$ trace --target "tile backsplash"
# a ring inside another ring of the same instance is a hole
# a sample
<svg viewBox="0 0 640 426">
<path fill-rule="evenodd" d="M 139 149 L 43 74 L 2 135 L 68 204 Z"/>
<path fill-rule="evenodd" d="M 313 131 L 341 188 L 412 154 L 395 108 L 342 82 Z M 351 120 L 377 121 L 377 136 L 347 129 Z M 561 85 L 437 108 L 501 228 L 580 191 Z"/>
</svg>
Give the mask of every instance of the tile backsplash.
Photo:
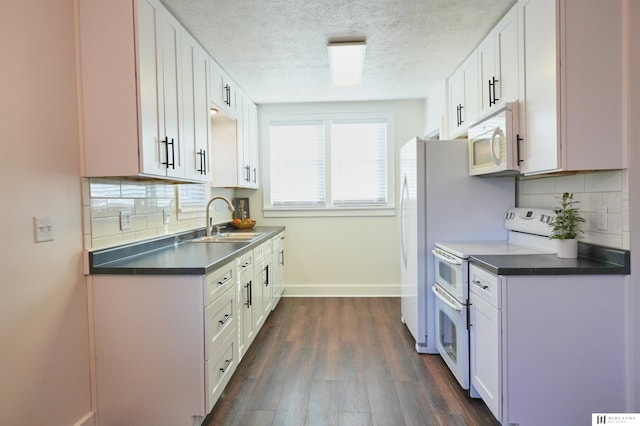
<svg viewBox="0 0 640 426">
<path fill-rule="evenodd" d="M 205 226 L 205 201 L 197 205 L 190 204 L 188 208 L 180 208 L 179 187 L 191 186 L 194 191 L 202 193 L 205 200 L 214 195 L 221 195 L 231 199 L 235 195 L 231 189 L 211 188 L 205 184 L 176 184 L 159 181 L 141 181 L 122 178 L 83 178 L 82 183 L 83 207 L 83 226 L 84 246 L 87 250 L 110 247 L 131 242 L 197 229 Z M 214 223 L 224 223 L 231 220 L 231 214 L 225 209 L 213 208 Z M 131 213 L 131 228 L 120 230 L 120 211 L 127 211 Z M 165 223 L 165 213 L 169 214 L 169 221 Z"/>
<path fill-rule="evenodd" d="M 609 171 L 583 172 L 572 174 L 519 178 L 518 186 L 518 206 L 523 207 L 557 208 L 562 193 L 567 192 L 573 193 L 576 200 L 580 201 L 579 208 L 586 221 L 582 228 L 584 232 L 581 241 L 618 248 L 630 249 L 629 208 L 629 175 L 628 170 L 613 170 Z M 603 208 L 607 208 L 606 221 L 606 229 L 598 229 L 598 212 Z"/>
</svg>

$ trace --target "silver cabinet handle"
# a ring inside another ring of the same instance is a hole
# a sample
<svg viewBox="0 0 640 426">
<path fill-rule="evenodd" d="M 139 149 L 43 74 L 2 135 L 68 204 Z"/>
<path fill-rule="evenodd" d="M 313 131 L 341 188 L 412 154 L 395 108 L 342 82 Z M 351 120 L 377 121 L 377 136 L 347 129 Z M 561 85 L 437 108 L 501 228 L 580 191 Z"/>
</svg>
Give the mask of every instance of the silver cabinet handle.
<svg viewBox="0 0 640 426">
<path fill-rule="evenodd" d="M 219 320 L 219 324 L 222 325 L 224 325 L 230 318 L 231 320 L 231 314 L 225 314 L 222 320 Z"/>
<path fill-rule="evenodd" d="M 228 282 L 230 279 L 231 281 L 231 274 L 227 275 L 229 276 L 226 276 L 221 280 L 216 283 L 221 286 Z"/>
<path fill-rule="evenodd" d="M 234 359 L 229 359 L 225 360 L 225 365 L 219 369 L 221 373 L 225 373 L 233 360 Z"/>
<path fill-rule="evenodd" d="M 480 287 L 484 290 L 488 289 L 489 287 L 490 286 L 484 285 L 483 285 L 481 281 L 477 280 L 472 280 L 472 282 L 476 285 Z"/>
</svg>

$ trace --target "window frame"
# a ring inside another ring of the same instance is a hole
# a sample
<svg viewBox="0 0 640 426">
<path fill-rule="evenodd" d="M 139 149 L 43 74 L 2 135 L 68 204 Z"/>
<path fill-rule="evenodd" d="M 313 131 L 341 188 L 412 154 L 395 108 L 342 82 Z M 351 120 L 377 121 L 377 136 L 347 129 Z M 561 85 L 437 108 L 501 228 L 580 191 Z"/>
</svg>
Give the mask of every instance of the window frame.
<svg viewBox="0 0 640 426">
<path fill-rule="evenodd" d="M 263 149 L 262 181 L 263 197 L 263 217 L 307 217 L 330 216 L 395 216 L 395 137 L 394 112 L 382 111 L 384 112 L 314 113 L 277 113 L 265 114 L 262 121 Z M 332 120 L 343 121 L 382 120 L 386 120 L 387 127 L 386 150 L 387 172 L 386 180 L 387 184 L 387 203 L 379 206 L 373 205 L 331 205 L 331 166 L 332 162 L 331 151 L 331 124 Z M 305 207 L 301 206 L 274 206 L 270 204 L 271 195 L 270 128 L 270 122 L 293 122 L 318 121 L 323 120 L 324 125 L 325 191 L 325 202 L 324 206 Z"/>
</svg>

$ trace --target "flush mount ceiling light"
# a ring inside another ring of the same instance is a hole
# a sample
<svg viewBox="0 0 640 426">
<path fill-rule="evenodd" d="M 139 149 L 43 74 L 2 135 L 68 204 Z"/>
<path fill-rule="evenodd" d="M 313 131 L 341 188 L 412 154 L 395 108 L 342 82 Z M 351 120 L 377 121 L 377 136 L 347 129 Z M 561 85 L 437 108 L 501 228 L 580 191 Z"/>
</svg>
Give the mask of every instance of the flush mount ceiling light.
<svg viewBox="0 0 640 426">
<path fill-rule="evenodd" d="M 334 86 L 360 86 L 362 79 L 366 44 L 365 41 L 352 41 L 350 42 L 329 42 L 327 46 L 328 50 L 329 60 L 332 82 Z"/>
</svg>

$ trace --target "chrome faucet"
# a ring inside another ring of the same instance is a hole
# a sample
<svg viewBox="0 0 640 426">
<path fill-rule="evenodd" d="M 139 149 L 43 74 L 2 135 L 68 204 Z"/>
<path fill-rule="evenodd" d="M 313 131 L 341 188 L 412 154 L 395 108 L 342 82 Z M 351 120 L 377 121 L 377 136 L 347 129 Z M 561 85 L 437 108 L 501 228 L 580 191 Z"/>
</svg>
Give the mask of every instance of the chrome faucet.
<svg viewBox="0 0 640 426">
<path fill-rule="evenodd" d="M 209 201 L 206 207 L 206 223 L 205 227 L 206 231 L 206 238 L 211 236 L 211 223 L 210 207 L 213 202 L 217 199 L 222 199 L 227 205 L 230 212 L 236 212 L 231 202 L 226 198 L 222 196 L 213 196 Z"/>
</svg>

